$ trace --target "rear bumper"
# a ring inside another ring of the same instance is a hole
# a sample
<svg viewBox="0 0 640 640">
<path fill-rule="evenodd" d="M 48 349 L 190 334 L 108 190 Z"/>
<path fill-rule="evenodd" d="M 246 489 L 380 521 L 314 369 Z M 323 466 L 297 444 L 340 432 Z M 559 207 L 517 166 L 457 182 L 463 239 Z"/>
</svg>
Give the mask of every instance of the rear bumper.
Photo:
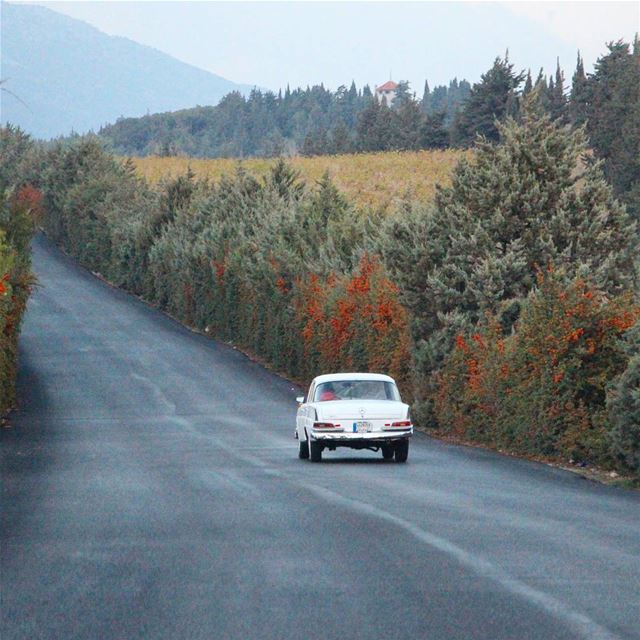
<svg viewBox="0 0 640 640">
<path fill-rule="evenodd" d="M 388 442 L 393 442 L 410 437 L 413 433 L 413 427 L 405 429 L 396 429 L 385 431 L 362 433 L 340 432 L 319 432 L 311 431 L 310 438 L 316 441 L 329 443 L 333 445 L 348 446 L 366 446 L 370 443 L 373 446 L 379 446 Z"/>
</svg>

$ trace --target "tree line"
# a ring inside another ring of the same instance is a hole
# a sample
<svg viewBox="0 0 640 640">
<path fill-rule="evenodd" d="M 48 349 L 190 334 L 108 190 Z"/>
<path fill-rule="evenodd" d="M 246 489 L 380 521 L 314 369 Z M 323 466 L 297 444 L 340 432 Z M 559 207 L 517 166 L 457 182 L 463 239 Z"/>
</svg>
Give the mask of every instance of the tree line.
<svg viewBox="0 0 640 640">
<path fill-rule="evenodd" d="M 195 157 L 235 157 L 242 158 L 254 156 L 275 157 L 280 155 L 349 153 L 360 150 L 380 150 L 408 148 L 397 136 L 406 135 L 398 129 L 414 126 L 409 121 L 396 124 L 394 118 L 399 105 L 409 101 L 423 115 L 441 114 L 448 124 L 470 92 L 470 83 L 455 79 L 446 86 L 437 86 L 430 92 L 427 85 L 423 101 L 416 101 L 407 82 L 400 82 L 395 106 L 388 105 L 376 127 L 385 128 L 391 123 L 391 129 L 383 145 L 369 138 L 380 135 L 376 132 L 368 132 L 359 121 L 371 117 L 362 112 L 379 104 L 368 84 L 359 90 L 353 81 L 349 87 L 341 86 L 334 92 L 321 85 L 275 93 L 256 89 L 246 98 L 237 92 L 229 93 L 214 107 L 198 107 L 175 112 L 150 115 L 139 118 L 123 118 L 101 129 L 99 135 L 108 142 L 113 151 L 122 155 L 168 155 L 183 154 Z"/>
</svg>

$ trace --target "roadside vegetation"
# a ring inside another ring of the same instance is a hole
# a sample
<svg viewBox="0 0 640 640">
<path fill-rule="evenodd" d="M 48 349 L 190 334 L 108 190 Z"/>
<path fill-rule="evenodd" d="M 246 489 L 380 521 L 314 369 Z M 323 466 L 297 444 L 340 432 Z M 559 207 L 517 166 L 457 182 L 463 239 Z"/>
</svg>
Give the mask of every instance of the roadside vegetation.
<svg viewBox="0 0 640 640">
<path fill-rule="evenodd" d="M 30 243 L 34 228 L 34 216 L 40 211 L 41 193 L 25 181 L 30 172 L 27 165 L 32 151 L 32 144 L 28 137 L 17 129 L 6 127 L 0 130 L 0 418 L 16 405 L 15 384 L 17 361 L 17 343 L 21 320 L 34 279 L 30 269 Z"/>
<path fill-rule="evenodd" d="M 634 179 L 612 179 L 618 170 L 630 171 L 635 159 L 612 143 L 607 157 L 590 144 L 590 116 L 579 125 L 576 93 L 557 114 L 540 85 L 525 94 L 506 82 L 507 108 L 465 153 L 355 156 L 234 165 L 219 175 L 221 163 L 187 164 L 186 170 L 150 175 L 160 161 L 124 161 L 108 153 L 96 137 L 55 144 L 38 155 L 46 234 L 87 267 L 197 329 L 241 347 L 301 383 L 328 370 L 377 370 L 392 374 L 412 403 L 419 426 L 522 454 L 600 466 L 630 474 L 640 472 L 638 297 L 639 238 Z M 638 62 L 638 44 L 633 50 L 615 44 L 585 83 L 609 82 L 610 90 L 597 101 L 603 129 L 614 131 L 621 116 L 633 124 L 640 97 L 605 74 Z M 416 162 L 416 177 L 402 195 L 369 200 L 359 193 L 380 188 L 375 177 L 358 178 L 357 189 L 343 186 L 369 162 Z M 464 110 L 470 129 L 482 130 L 493 94 L 484 90 L 491 74 L 472 89 Z M 446 176 L 432 194 L 434 159 L 447 159 L 437 170 Z M 639 145 L 638 130 L 628 125 L 627 143 Z M 622 99 L 614 87 L 625 89 L 622 111 L 609 102 Z M 592 97 L 579 103 L 586 112 L 597 104 Z"/>
</svg>

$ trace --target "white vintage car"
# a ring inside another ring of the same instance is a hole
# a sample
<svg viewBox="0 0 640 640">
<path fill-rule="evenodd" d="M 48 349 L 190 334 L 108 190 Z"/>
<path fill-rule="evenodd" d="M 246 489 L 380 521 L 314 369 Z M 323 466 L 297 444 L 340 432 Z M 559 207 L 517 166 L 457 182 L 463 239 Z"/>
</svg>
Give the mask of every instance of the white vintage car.
<svg viewBox="0 0 640 640">
<path fill-rule="evenodd" d="M 316 462 L 321 461 L 323 449 L 334 450 L 338 447 L 381 451 L 384 459 L 395 458 L 395 462 L 406 462 L 409 448 L 409 439 L 413 432 L 409 406 L 403 403 L 394 380 L 387 375 L 367 373 L 337 373 L 318 376 L 312 381 L 307 396 L 297 398 L 299 405 L 297 413 L 295 437 L 299 440 L 299 457 Z"/>
</svg>

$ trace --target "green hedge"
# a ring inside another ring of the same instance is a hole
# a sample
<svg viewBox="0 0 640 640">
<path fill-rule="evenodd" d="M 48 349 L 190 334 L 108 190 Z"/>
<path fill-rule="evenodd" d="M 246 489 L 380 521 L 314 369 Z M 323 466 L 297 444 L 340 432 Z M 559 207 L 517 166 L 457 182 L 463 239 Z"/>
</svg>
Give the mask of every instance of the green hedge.
<svg viewBox="0 0 640 640">
<path fill-rule="evenodd" d="M 15 384 L 17 365 L 17 343 L 21 320 L 34 279 L 31 273 L 31 254 L 30 243 L 34 228 L 34 219 L 40 210 L 42 197 L 40 191 L 28 184 L 30 173 L 28 165 L 32 151 L 32 144 L 28 136 L 18 129 L 9 126 L 0 128 L 0 417 L 16 406 Z"/>
</svg>

